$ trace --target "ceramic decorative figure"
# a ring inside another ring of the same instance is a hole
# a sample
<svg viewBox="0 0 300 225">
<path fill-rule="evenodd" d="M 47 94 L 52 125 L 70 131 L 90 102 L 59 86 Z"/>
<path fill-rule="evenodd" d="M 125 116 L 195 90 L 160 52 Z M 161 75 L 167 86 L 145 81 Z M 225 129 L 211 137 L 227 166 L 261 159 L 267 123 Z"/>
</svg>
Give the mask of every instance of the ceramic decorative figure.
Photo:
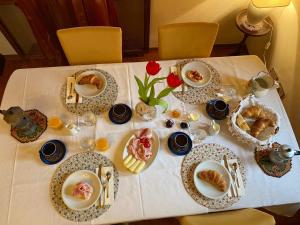
<svg viewBox="0 0 300 225">
<path fill-rule="evenodd" d="M 146 121 L 153 120 L 156 116 L 156 110 L 155 106 L 158 105 L 162 107 L 164 112 L 166 112 L 168 108 L 168 103 L 162 99 L 172 92 L 176 87 L 180 86 L 183 82 L 179 76 L 171 72 L 167 77 L 162 77 L 150 78 L 157 75 L 161 69 L 159 63 L 153 61 L 149 61 L 146 66 L 146 71 L 143 83 L 136 75 L 135 77 L 138 87 L 139 99 L 142 101 L 137 104 L 135 109 L 138 116 L 142 119 Z M 163 80 L 167 81 L 168 86 L 160 92 L 155 96 L 155 84 L 162 82 Z"/>
<path fill-rule="evenodd" d="M 7 123 L 11 125 L 12 129 L 17 129 L 20 135 L 29 136 L 33 135 L 38 127 L 36 123 L 18 106 L 14 106 L 16 107 L 11 107 L 7 110 L 0 110 L 0 113 L 3 114 L 4 117 L 3 118 Z"/>
</svg>

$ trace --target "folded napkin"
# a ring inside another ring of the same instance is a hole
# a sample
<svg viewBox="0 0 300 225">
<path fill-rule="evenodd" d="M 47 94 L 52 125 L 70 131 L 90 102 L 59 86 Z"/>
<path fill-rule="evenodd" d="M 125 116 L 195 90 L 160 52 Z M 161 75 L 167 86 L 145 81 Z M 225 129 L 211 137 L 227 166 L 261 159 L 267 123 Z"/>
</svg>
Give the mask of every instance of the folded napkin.
<svg viewBox="0 0 300 225">
<path fill-rule="evenodd" d="M 106 179 L 106 175 L 109 171 L 111 175 L 111 177 L 106 187 L 106 189 L 103 197 L 105 198 L 105 205 L 112 205 L 114 201 L 114 171 L 113 167 L 101 167 L 101 177 L 105 179 L 102 180 L 104 180 Z"/>
<path fill-rule="evenodd" d="M 237 173 L 237 179 L 239 184 L 239 188 L 237 184 L 234 184 L 232 181 L 232 190 L 230 187 L 228 194 L 229 197 L 236 196 L 243 196 L 245 194 L 245 190 L 243 181 L 240 170 L 239 165 L 237 159 L 229 159 L 227 160 L 229 165 L 234 164 L 232 163 L 237 163 L 237 170 L 236 175 Z M 221 164 L 225 167 L 224 163 L 224 159 L 223 161 L 222 159 Z M 229 171 L 230 174 L 232 170 L 233 171 L 234 171 L 230 166 Z M 233 194 L 232 192 L 233 189 Z"/>
<path fill-rule="evenodd" d="M 181 73 L 180 68 L 179 68 L 176 66 L 171 66 L 170 69 L 170 73 L 172 73 L 176 74 L 181 77 Z M 184 83 L 182 85 L 178 87 L 173 90 L 175 92 L 180 92 L 184 91 L 184 92 L 188 90 L 188 86 Z"/>
<path fill-rule="evenodd" d="M 72 77 L 67 77 L 67 81 L 66 98 L 66 103 L 76 103 L 76 99 L 75 84 L 75 77 L 71 76 Z M 82 98 L 83 97 L 79 96 L 78 103 L 82 103 Z M 72 96 L 71 98 L 67 98 L 70 96 Z"/>
</svg>

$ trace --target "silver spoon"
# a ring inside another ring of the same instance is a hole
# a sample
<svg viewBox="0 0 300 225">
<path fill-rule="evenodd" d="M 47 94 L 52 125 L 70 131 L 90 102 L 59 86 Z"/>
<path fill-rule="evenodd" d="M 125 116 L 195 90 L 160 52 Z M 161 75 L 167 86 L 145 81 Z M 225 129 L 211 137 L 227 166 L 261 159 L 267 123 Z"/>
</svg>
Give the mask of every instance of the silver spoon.
<svg viewBox="0 0 300 225">
<path fill-rule="evenodd" d="M 108 171 L 106 174 L 107 184 L 107 198 L 109 198 L 109 181 L 111 177 L 111 172 Z"/>
<path fill-rule="evenodd" d="M 69 94 L 67 98 L 68 99 L 72 99 L 73 97 L 72 93 L 73 91 L 73 84 L 71 81 L 70 85 L 70 89 Z"/>
<path fill-rule="evenodd" d="M 240 187 L 239 182 L 237 176 L 237 163 L 233 163 L 232 166 L 233 169 L 236 175 L 236 178 L 237 186 Z"/>
</svg>

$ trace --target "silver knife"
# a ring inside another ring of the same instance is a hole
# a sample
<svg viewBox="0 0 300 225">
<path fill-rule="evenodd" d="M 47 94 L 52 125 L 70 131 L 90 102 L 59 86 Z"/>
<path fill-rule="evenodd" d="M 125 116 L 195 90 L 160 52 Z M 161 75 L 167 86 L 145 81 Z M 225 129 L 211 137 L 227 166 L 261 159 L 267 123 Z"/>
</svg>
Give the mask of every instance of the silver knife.
<svg viewBox="0 0 300 225">
<path fill-rule="evenodd" d="M 97 173 L 98 176 L 102 187 L 99 198 L 99 205 L 101 209 L 103 207 L 102 202 L 103 187 L 104 187 L 101 177 L 101 172 L 102 164 L 100 164 L 98 170 L 98 175 Z"/>
<path fill-rule="evenodd" d="M 230 175 L 231 176 L 230 170 L 228 162 L 227 157 L 226 155 L 223 156 L 224 164 Z M 230 185 L 231 192 L 234 197 L 236 197 L 233 186 L 233 184 Z"/>
</svg>

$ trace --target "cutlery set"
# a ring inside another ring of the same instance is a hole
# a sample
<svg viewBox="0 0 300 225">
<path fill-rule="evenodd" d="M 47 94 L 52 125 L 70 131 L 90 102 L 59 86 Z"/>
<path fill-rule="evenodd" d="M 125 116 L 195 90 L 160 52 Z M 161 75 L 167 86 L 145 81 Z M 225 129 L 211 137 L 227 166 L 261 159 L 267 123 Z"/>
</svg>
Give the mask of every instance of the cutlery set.
<svg viewBox="0 0 300 225">
<path fill-rule="evenodd" d="M 245 192 L 244 188 L 243 183 L 240 179 L 241 179 L 240 171 L 238 167 L 238 164 L 236 159 L 232 159 L 228 160 L 226 155 L 224 155 L 223 158 L 223 162 L 225 167 L 228 171 L 230 175 L 232 183 L 231 181 L 231 185 L 229 193 L 228 191 L 228 196 L 231 197 L 231 196 L 235 197 L 242 196 Z"/>
<path fill-rule="evenodd" d="M 114 199 L 114 189 L 113 182 L 114 184 L 113 177 L 113 167 L 103 167 L 100 163 L 99 168 L 96 168 L 96 174 L 98 175 L 101 185 L 101 190 L 99 199 L 96 203 L 96 206 L 101 208 L 105 208 L 106 205 L 111 205 Z"/>
<path fill-rule="evenodd" d="M 66 103 L 71 103 L 76 104 L 76 108 L 78 103 L 82 103 L 82 98 L 75 90 L 75 77 L 71 76 L 72 77 L 67 77 L 67 82 L 66 99 Z"/>
</svg>

